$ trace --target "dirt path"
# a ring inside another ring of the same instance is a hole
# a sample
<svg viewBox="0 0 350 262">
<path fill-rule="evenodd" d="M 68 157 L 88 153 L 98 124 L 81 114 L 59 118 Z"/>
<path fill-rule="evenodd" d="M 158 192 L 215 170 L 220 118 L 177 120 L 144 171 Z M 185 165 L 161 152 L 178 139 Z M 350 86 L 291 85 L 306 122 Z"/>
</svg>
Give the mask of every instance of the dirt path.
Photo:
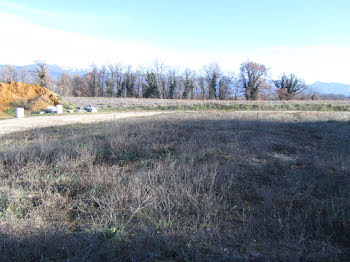
<svg viewBox="0 0 350 262">
<path fill-rule="evenodd" d="M 162 114 L 168 114 L 180 111 L 143 111 L 139 112 L 125 112 L 103 113 L 91 113 L 71 115 L 62 115 L 44 116 L 30 117 L 19 119 L 14 118 L 10 119 L 0 120 L 0 136 L 6 134 L 14 132 L 18 132 L 31 129 L 38 128 L 67 125 L 80 123 L 84 124 L 101 122 L 134 117 L 144 117 Z M 285 118 L 289 121 L 322 121 L 333 120 L 350 121 L 350 112 L 330 112 L 308 111 L 231 111 L 230 114 L 234 115 L 238 115 L 242 117 L 249 116 L 249 119 L 254 120 L 273 120 L 286 121 Z M 197 111 L 181 111 L 188 113 Z M 220 112 L 224 114 L 229 112 Z"/>
<path fill-rule="evenodd" d="M 173 113 L 170 111 L 163 111 L 161 112 L 130 112 L 108 113 L 97 113 L 85 114 L 53 116 L 45 116 L 31 117 L 19 119 L 15 118 L 12 119 L 0 120 L 0 135 L 32 129 L 45 127 L 66 125 L 80 123 L 93 123 L 107 121 L 112 121 L 116 119 L 128 118 L 133 117 L 142 117 L 168 113 Z"/>
</svg>

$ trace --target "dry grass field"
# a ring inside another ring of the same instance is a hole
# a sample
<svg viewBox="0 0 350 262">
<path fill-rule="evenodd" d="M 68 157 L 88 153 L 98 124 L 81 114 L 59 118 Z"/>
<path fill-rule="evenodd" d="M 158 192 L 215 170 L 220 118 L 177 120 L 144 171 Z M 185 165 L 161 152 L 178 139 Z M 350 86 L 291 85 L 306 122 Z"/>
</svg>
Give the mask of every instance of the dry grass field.
<svg viewBox="0 0 350 262">
<path fill-rule="evenodd" d="M 235 100 L 187 100 L 165 99 L 126 98 L 86 97 L 64 97 L 63 100 L 70 104 L 81 106 L 94 105 L 103 110 L 133 110 L 137 109 L 142 110 L 171 110 L 182 109 L 193 110 L 206 110 L 210 109 L 219 110 L 231 110 L 235 111 L 248 110 L 283 111 L 350 111 L 350 100 L 318 101 L 308 101 L 310 100 L 302 101 L 298 100 L 290 101 L 257 101 Z"/>
<path fill-rule="evenodd" d="M 171 114 L 119 120 L 109 122 L 42 128 L 0 136 L 0 257 L 5 261 L 350 261 L 350 112 L 232 112 L 211 110 L 188 113 L 182 112 Z"/>
</svg>

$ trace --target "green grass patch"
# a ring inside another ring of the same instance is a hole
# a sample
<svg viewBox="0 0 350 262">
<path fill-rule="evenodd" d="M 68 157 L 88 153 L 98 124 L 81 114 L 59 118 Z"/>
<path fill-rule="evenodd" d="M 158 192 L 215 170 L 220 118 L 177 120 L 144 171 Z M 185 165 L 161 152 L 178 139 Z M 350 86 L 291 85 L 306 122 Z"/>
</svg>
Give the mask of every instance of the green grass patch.
<svg viewBox="0 0 350 262">
<path fill-rule="evenodd" d="M 16 115 L 16 108 L 9 108 L 6 112 L 6 114 L 14 116 Z"/>
</svg>

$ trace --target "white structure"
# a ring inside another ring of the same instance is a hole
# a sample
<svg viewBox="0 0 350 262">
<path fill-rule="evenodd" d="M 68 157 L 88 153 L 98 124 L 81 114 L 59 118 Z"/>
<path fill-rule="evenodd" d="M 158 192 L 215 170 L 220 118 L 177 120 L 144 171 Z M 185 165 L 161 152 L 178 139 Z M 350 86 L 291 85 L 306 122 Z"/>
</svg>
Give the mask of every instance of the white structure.
<svg viewBox="0 0 350 262">
<path fill-rule="evenodd" d="M 53 106 L 49 106 L 46 108 L 46 112 L 49 113 L 57 113 L 57 107 Z"/>
<path fill-rule="evenodd" d="M 24 108 L 16 108 L 16 117 L 19 118 L 23 118 L 24 116 Z"/>
<path fill-rule="evenodd" d="M 63 106 L 62 105 L 58 105 L 56 106 L 57 110 L 57 114 L 63 114 Z"/>
<path fill-rule="evenodd" d="M 89 105 L 85 107 L 85 110 L 88 112 L 98 112 L 98 109 L 95 107 L 91 105 Z"/>
</svg>

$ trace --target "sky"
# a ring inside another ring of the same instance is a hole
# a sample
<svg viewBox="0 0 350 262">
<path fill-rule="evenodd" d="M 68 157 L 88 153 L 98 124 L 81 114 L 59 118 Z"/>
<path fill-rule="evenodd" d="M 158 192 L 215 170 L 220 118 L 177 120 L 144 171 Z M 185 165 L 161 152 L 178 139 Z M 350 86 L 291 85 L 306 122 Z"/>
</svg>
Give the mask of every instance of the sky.
<svg viewBox="0 0 350 262">
<path fill-rule="evenodd" d="M 238 1 L 234 0 L 146 0 L 131 0 L 125 1 L 113 0 L 56 1 L 44 0 L 0 0 L 0 64 L 24 65 L 31 64 L 37 60 L 42 60 L 49 64 L 55 64 L 65 67 L 81 69 L 89 68 L 93 62 L 98 65 L 113 63 L 122 63 L 137 66 L 150 66 L 155 60 L 181 70 L 187 67 L 197 70 L 210 63 L 217 62 L 224 71 L 234 71 L 238 73 L 241 62 L 249 60 L 264 64 L 271 70 L 271 77 L 275 78 L 284 73 L 293 73 L 311 83 L 316 81 L 350 83 L 349 73 L 350 47 L 350 0 L 263 0 Z"/>
</svg>

